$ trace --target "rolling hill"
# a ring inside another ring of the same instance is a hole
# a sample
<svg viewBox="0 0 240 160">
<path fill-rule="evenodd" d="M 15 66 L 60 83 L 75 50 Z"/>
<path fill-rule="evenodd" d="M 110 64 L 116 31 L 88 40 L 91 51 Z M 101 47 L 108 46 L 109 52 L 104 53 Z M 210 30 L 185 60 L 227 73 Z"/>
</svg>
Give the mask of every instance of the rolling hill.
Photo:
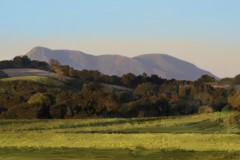
<svg viewBox="0 0 240 160">
<path fill-rule="evenodd" d="M 194 65 L 190 63 L 173 57 L 165 54 L 147 54 L 138 56 L 131 58 L 123 56 L 117 55 L 104 55 L 96 56 L 84 53 L 80 51 L 66 50 L 52 50 L 47 48 L 41 47 L 35 47 L 26 54 L 30 59 L 49 62 L 50 59 L 54 59 L 57 60 L 64 65 L 68 65 L 76 69 L 81 70 L 85 69 L 90 70 L 98 70 L 104 74 L 111 75 L 116 75 L 120 76 L 130 72 L 136 75 L 140 75 L 145 72 L 149 75 L 156 74 L 161 77 L 166 79 L 189 80 L 195 80 L 199 78 L 203 75 L 208 75 L 216 77 L 211 73 L 207 71 L 201 69 Z"/>
<path fill-rule="evenodd" d="M 52 77 L 40 76 L 23 76 L 21 77 L 20 76 L 16 77 L 6 78 L 0 79 L 0 82 L 6 82 L 21 81 L 29 81 L 36 82 L 43 85 L 51 86 L 60 87 L 66 85 L 63 82 L 58 79 Z"/>
<path fill-rule="evenodd" d="M 10 77 L 15 77 L 30 76 L 52 76 L 53 74 L 53 73 L 46 71 L 37 69 L 23 68 L 16 68 L 14 69 L 3 69 L 2 71 L 8 75 Z"/>
</svg>

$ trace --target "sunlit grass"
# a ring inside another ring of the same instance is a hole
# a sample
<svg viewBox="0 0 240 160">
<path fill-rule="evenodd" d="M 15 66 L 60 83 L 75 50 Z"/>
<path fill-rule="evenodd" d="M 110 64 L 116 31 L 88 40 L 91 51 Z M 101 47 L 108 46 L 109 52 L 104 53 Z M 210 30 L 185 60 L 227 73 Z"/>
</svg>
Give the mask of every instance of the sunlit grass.
<svg viewBox="0 0 240 160">
<path fill-rule="evenodd" d="M 4 82 L 13 81 L 31 81 L 39 83 L 45 85 L 60 86 L 64 86 L 64 83 L 59 80 L 55 79 L 55 78 L 40 76 L 23 76 L 21 77 L 4 78 L 0 80 L 2 81 L 6 81 Z"/>
<path fill-rule="evenodd" d="M 0 136 L 1 137 L 0 144 L 1 147 L 27 147 L 44 148 L 48 147 L 52 148 L 57 147 L 82 148 L 112 149 L 125 148 L 134 149 L 137 147 L 141 147 L 148 150 L 155 149 L 177 149 L 195 151 L 240 151 L 240 139 L 239 135 L 233 134 L 175 134 L 161 133 L 129 134 L 83 134 L 79 133 L 77 134 L 67 133 L 39 132 L 33 131 L 35 132 L 21 133 L 1 133 Z"/>
<path fill-rule="evenodd" d="M 0 147 L 33 147 L 40 148 L 53 147 L 87 148 L 108 149 L 126 148 L 133 149 L 140 146 L 141 147 L 148 150 L 157 149 L 177 149 L 195 151 L 240 151 L 240 137 L 237 133 L 240 131 L 239 126 L 235 125 L 225 126 L 222 119 L 235 114 L 231 112 L 225 112 L 221 113 L 217 113 L 187 116 L 173 117 L 151 118 L 113 119 L 83 119 L 51 120 L 1 120 L 0 125 Z"/>
<path fill-rule="evenodd" d="M 212 128 L 218 128 L 219 125 L 224 127 L 222 130 L 216 130 L 220 133 L 224 133 L 223 132 L 228 130 L 229 126 L 225 127 L 221 120 L 226 117 L 229 117 L 235 113 L 229 112 L 209 114 L 195 115 L 187 116 L 171 117 L 149 118 L 137 118 L 125 119 L 121 118 L 105 119 L 78 119 L 56 120 L 1 120 L 0 125 L 1 126 L 0 131 L 5 132 L 28 131 L 49 131 L 47 132 L 64 131 L 68 132 L 77 131 L 116 131 L 122 132 L 126 130 L 131 129 L 136 130 L 136 133 L 140 129 L 147 129 L 151 128 L 159 129 L 169 127 L 178 127 L 183 128 L 187 126 L 194 127 L 200 126 L 205 124 L 207 125 L 211 125 Z"/>
</svg>

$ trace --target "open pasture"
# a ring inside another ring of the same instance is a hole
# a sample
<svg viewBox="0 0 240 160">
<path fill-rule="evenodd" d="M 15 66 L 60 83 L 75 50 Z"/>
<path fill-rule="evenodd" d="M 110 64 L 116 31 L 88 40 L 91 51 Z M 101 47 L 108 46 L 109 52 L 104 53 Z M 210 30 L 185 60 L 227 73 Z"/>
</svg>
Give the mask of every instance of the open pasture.
<svg viewBox="0 0 240 160">
<path fill-rule="evenodd" d="M 149 158 L 154 159 L 175 159 L 176 157 L 180 159 L 210 159 L 237 159 L 240 155 L 240 139 L 239 132 L 240 128 L 238 124 L 229 124 L 228 119 L 236 113 L 227 112 L 222 113 L 218 113 L 175 117 L 151 118 L 113 119 L 81 119 L 51 120 L 1 120 L 0 125 L 0 157 L 17 159 L 26 158 L 32 159 L 33 157 L 41 159 L 47 156 L 53 159 L 66 159 L 70 157 L 74 158 L 91 159 L 117 159 L 120 157 L 131 159 L 145 159 Z"/>
</svg>

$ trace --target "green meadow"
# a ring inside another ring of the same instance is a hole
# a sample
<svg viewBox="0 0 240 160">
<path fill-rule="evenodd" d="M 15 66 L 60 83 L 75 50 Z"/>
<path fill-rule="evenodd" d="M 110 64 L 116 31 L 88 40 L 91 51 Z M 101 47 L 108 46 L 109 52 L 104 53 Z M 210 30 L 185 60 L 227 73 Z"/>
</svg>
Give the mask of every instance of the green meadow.
<svg viewBox="0 0 240 160">
<path fill-rule="evenodd" d="M 17 159 L 58 159 L 165 159 L 169 160 L 178 159 L 190 160 L 195 159 L 217 159 L 239 159 L 240 155 L 240 124 L 231 121 L 236 113 L 230 112 L 219 112 L 215 113 L 196 115 L 173 117 L 149 118 L 141 118 L 121 119 L 117 118 L 111 119 L 76 119 L 54 120 L 0 120 L 0 159 L 14 160 Z"/>
</svg>

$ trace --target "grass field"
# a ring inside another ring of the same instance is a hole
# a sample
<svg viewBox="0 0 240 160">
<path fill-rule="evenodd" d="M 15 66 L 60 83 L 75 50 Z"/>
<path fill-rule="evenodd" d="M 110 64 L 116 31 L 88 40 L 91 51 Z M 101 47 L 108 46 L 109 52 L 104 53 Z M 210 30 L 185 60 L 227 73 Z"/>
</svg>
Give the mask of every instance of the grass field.
<svg viewBox="0 0 240 160">
<path fill-rule="evenodd" d="M 227 112 L 219 113 L 207 114 L 188 116 L 174 117 L 130 119 L 81 119 L 75 120 L 71 119 L 67 120 L 0 120 L 0 159 L 60 159 L 151 159 L 162 159 L 166 160 L 181 159 L 187 160 L 198 159 L 217 159 L 239 159 L 240 155 L 240 125 L 235 123 L 229 123 L 229 117 L 236 113 Z"/>
</svg>

